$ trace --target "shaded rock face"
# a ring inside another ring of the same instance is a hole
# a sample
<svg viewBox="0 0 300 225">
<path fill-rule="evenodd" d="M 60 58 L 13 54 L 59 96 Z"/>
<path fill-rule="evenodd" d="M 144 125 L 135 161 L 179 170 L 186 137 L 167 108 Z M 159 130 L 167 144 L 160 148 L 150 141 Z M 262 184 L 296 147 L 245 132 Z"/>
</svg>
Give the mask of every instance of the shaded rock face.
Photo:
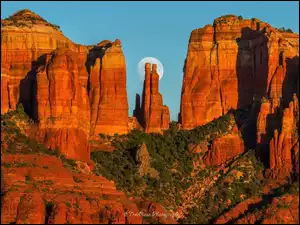
<svg viewBox="0 0 300 225">
<path fill-rule="evenodd" d="M 299 103 L 297 95 L 299 95 L 298 88 L 296 81 L 298 79 L 299 75 L 296 68 L 298 57 L 294 57 L 293 59 L 284 60 L 284 57 L 280 56 L 282 64 L 277 67 L 276 71 L 271 80 L 267 97 L 263 98 L 257 120 L 257 154 L 264 163 L 267 168 L 266 172 L 266 176 L 275 179 L 285 179 L 294 173 L 299 173 L 299 156 L 298 145 L 299 140 L 297 131 L 299 127 Z M 289 65 L 283 62 L 291 62 L 292 60 L 293 63 Z M 290 93 L 295 90 L 295 93 Z"/>
<path fill-rule="evenodd" d="M 104 41 L 100 43 L 90 51 L 87 62 L 90 75 L 89 86 L 89 94 L 91 105 L 91 134 L 95 134 L 102 133 L 112 135 L 116 133 L 128 133 L 128 104 L 126 86 L 126 70 L 125 59 L 121 49 L 121 43 L 118 39 L 114 42 Z"/>
<path fill-rule="evenodd" d="M 203 162 L 207 165 L 213 166 L 220 165 L 228 160 L 229 160 L 244 152 L 244 144 L 242 139 L 236 126 L 231 133 L 217 139 L 210 145 L 209 146 L 203 158 Z"/>
<path fill-rule="evenodd" d="M 150 69 L 150 63 L 145 63 L 145 76 L 141 109 L 136 107 L 135 112 L 140 119 L 141 123 L 145 130 L 145 132 L 150 133 L 155 132 L 160 133 L 164 130 L 169 128 L 170 119 L 170 115 L 169 108 L 165 105 L 163 105 L 162 95 L 159 92 L 159 76 L 156 71 L 157 66 L 154 63 L 152 66 L 152 72 Z M 140 106 L 137 103 L 136 106 Z"/>
<path fill-rule="evenodd" d="M 38 112 L 39 130 L 40 138 L 45 145 L 53 149 L 58 147 L 67 157 L 84 160 L 89 160 L 90 152 L 88 142 L 89 134 L 90 108 L 87 89 L 87 85 L 88 75 L 85 69 L 84 65 L 80 64 L 79 53 L 66 49 L 59 49 L 47 56 L 46 65 L 39 69 L 37 76 L 37 92 Z"/>
<path fill-rule="evenodd" d="M 190 37 L 188 51 L 185 64 L 181 98 L 181 107 L 179 117 L 179 121 L 182 125 L 183 129 L 190 129 L 196 126 L 202 125 L 226 113 L 231 109 L 242 108 L 251 105 L 252 103 L 259 104 L 260 99 L 269 92 L 280 96 L 280 81 L 286 80 L 283 84 L 283 93 L 287 101 L 292 95 L 291 91 L 297 88 L 296 81 L 293 85 L 292 80 L 298 79 L 294 72 L 298 70 L 296 57 L 299 53 L 298 34 L 280 32 L 264 22 L 255 19 L 249 20 L 242 20 L 235 16 L 223 16 L 215 20 L 213 26 L 209 25 L 193 31 Z M 272 89 L 270 86 L 272 79 L 273 80 Z"/>
</svg>

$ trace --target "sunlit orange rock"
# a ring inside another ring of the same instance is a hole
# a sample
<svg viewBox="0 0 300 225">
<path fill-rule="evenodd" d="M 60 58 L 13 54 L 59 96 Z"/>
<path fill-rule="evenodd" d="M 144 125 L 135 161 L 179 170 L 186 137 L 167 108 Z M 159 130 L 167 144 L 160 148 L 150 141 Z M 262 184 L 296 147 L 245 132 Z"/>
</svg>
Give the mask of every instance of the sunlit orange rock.
<svg viewBox="0 0 300 225">
<path fill-rule="evenodd" d="M 294 102 L 290 102 L 289 108 L 284 109 L 282 121 L 282 125 L 280 134 L 276 129 L 274 132 L 274 136 L 270 142 L 270 162 L 271 178 L 282 179 L 289 177 L 294 170 L 299 170 L 299 150 L 297 149 L 297 145 L 299 141 L 298 135 L 296 133 L 295 119 L 297 119 L 295 116 Z"/>
<path fill-rule="evenodd" d="M 208 150 L 204 156 L 204 161 L 206 165 L 212 165 L 210 166 L 220 165 L 228 160 L 233 158 L 244 152 L 244 144 L 242 139 L 236 126 L 231 133 L 217 139 L 213 141 L 212 145 L 210 146 L 209 146 Z"/>
<path fill-rule="evenodd" d="M 90 75 L 89 86 L 90 84 L 89 96 L 91 103 L 91 134 L 97 134 L 102 133 L 112 135 L 116 133 L 122 134 L 128 132 L 128 104 L 126 86 L 126 70 L 125 59 L 121 47 L 121 43 L 118 39 L 114 42 L 104 41 L 91 49 L 88 58 L 88 64 L 90 67 Z"/>
<path fill-rule="evenodd" d="M 291 90 L 295 92 L 298 83 L 293 80 L 297 80 L 296 71 L 300 71 L 297 66 L 297 59 L 299 52 L 298 35 L 293 33 L 282 32 L 272 27 L 268 24 L 257 19 L 243 19 L 233 15 L 227 15 L 215 19 L 213 26 L 207 24 L 205 27 L 192 31 L 189 42 L 189 46 L 184 68 L 184 74 L 181 97 L 181 105 L 179 117 L 179 121 L 182 125 L 183 129 L 190 129 L 205 124 L 226 113 L 231 109 L 241 108 L 249 106 L 253 103 L 259 105 L 261 98 L 269 93 L 271 80 L 273 80 L 272 89 L 272 94 L 280 95 L 280 87 L 282 84 L 283 90 L 282 97 L 290 102 L 291 94 Z"/>
<path fill-rule="evenodd" d="M 141 117 L 143 118 L 142 123 L 144 128 L 147 133 L 157 132 L 160 133 L 164 130 L 169 128 L 170 119 L 170 115 L 169 108 L 165 105 L 163 105 L 162 95 L 159 92 L 159 76 L 156 70 L 158 65 L 154 64 L 152 66 L 152 72 L 150 68 L 150 63 L 145 63 L 145 76 L 143 93 L 142 104 L 142 110 L 141 108 L 142 115 Z"/>
<path fill-rule="evenodd" d="M 35 102 L 32 99 L 36 93 L 36 64 L 43 61 L 43 55 L 52 52 L 54 49 L 64 47 L 69 48 L 74 51 L 81 52 L 82 62 L 87 53 L 87 47 L 73 43 L 62 34 L 58 27 L 48 22 L 36 14 L 28 10 L 20 10 L 7 19 L 1 21 L 1 79 L 8 76 L 7 84 L 8 82 L 8 94 L 3 92 L 1 99 L 1 111 L 6 112 L 7 110 L 7 101 L 10 109 L 15 109 L 16 105 L 19 101 L 23 104 L 26 112 L 30 114 L 34 114 L 33 110 Z M 6 86 L 6 84 L 0 84 Z"/>
<path fill-rule="evenodd" d="M 266 144 L 268 142 L 267 135 L 267 123 L 268 115 L 272 114 L 271 113 L 271 105 L 269 101 L 265 98 L 263 98 L 257 120 L 257 144 L 262 145 Z"/>
<path fill-rule="evenodd" d="M 90 152 L 88 143 L 89 133 L 90 109 L 87 88 L 88 75 L 83 64 L 79 64 L 79 54 L 67 49 L 58 49 L 51 54 L 47 55 L 46 65 L 40 67 L 37 76 L 37 101 L 39 128 L 40 140 L 47 146 L 54 150 L 56 147 L 68 157 L 84 161 L 89 160 Z"/>
</svg>

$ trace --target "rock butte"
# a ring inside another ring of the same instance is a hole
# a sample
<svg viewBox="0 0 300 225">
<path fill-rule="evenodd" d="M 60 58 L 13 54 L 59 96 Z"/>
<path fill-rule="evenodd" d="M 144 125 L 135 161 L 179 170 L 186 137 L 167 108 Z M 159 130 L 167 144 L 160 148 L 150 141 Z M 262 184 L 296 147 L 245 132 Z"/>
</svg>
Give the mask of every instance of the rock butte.
<svg viewBox="0 0 300 225">
<path fill-rule="evenodd" d="M 84 160 L 89 160 L 89 150 L 88 141 L 94 134 L 103 133 L 107 134 L 128 133 L 128 105 L 126 87 L 126 77 L 125 60 L 121 48 L 121 43 L 118 39 L 114 42 L 104 41 L 95 46 L 85 46 L 73 43 L 62 34 L 58 27 L 49 23 L 37 15 L 28 10 L 23 10 L 16 13 L 7 19 L 1 21 L 1 113 L 16 109 L 17 103 L 22 103 L 26 112 L 38 123 L 39 131 L 37 135 L 45 144 L 53 149 L 57 147 L 69 157 Z"/>
<path fill-rule="evenodd" d="M 239 19 L 237 16 L 230 15 L 217 18 L 214 22 L 213 26 L 207 25 L 203 28 L 192 31 L 189 42 L 188 51 L 184 68 L 184 75 L 182 87 L 181 102 L 179 121 L 184 129 L 190 129 L 213 120 L 213 119 L 225 114 L 231 109 L 247 107 L 253 103 L 255 104 L 272 89 L 272 94 L 282 96 L 284 101 L 288 103 L 291 99 L 293 93 L 296 93 L 298 74 L 297 76 L 299 57 L 299 35 L 292 33 L 280 32 L 268 24 L 256 19 L 248 20 Z"/>
</svg>

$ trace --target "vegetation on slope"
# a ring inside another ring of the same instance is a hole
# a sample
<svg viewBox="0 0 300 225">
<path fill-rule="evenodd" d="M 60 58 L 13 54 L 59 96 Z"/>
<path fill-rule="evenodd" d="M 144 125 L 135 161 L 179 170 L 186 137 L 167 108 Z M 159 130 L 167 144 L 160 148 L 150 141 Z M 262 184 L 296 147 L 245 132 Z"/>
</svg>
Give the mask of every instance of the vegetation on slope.
<svg viewBox="0 0 300 225">
<path fill-rule="evenodd" d="M 209 142 L 230 132 L 235 122 L 234 117 L 239 117 L 242 112 L 234 111 L 203 126 L 194 129 L 190 131 L 178 130 L 175 123 L 171 123 L 170 128 L 163 134 L 148 134 L 135 130 L 126 135 L 116 135 L 112 137 L 107 137 L 102 134 L 102 138 L 110 139 L 117 150 L 112 152 L 92 152 L 92 158 L 97 164 L 94 172 L 117 182 L 118 187 L 130 195 L 144 197 L 157 202 L 166 208 L 175 210 L 180 207 L 184 207 L 185 218 L 178 222 L 185 223 L 210 223 L 245 199 L 262 195 L 263 180 L 262 174 L 263 166 L 255 157 L 254 151 L 249 151 L 228 162 L 223 168 L 209 167 L 196 171 L 193 167 L 193 161 L 200 155 L 188 153 L 188 145 L 192 143 L 197 144 L 204 142 Z M 16 109 L 1 116 L 1 150 L 3 154 L 42 154 L 55 155 L 60 158 L 66 167 L 73 169 L 77 166 L 75 161 L 67 159 L 57 151 L 51 151 L 34 139 L 28 138 L 25 134 L 27 126 L 32 125 L 21 104 Z M 140 164 L 136 157 L 137 152 L 142 144 L 146 144 L 149 153 L 151 165 L 158 173 L 158 177 L 153 177 L 149 174 L 141 177 L 138 172 Z M 290 187 L 286 191 L 293 193 L 299 189 L 295 185 Z"/>
<path fill-rule="evenodd" d="M 113 152 L 92 152 L 91 157 L 96 163 L 96 172 L 116 182 L 121 189 L 130 195 L 148 197 L 171 209 L 176 209 L 182 202 L 181 196 L 182 192 L 190 187 L 194 180 L 190 173 L 193 171 L 193 159 L 195 156 L 187 151 L 189 143 L 199 144 L 204 141 L 212 141 L 230 132 L 233 128 L 235 122 L 233 112 L 231 112 L 203 126 L 194 129 L 190 131 L 182 130 L 177 130 L 176 125 L 172 123 L 170 128 L 163 135 L 159 134 L 146 134 L 138 130 L 134 130 L 130 133 L 126 135 L 121 135 L 114 137 L 113 144 L 118 149 Z M 159 174 L 159 178 L 154 178 L 150 176 L 139 177 L 138 170 L 139 164 L 136 160 L 136 152 L 143 143 L 145 143 L 151 159 L 151 165 Z"/>
<path fill-rule="evenodd" d="M 24 111 L 22 104 L 18 104 L 16 110 L 7 112 L 1 116 L 1 154 L 40 154 L 53 155 L 58 157 L 63 161 L 64 166 L 72 170 L 75 170 L 76 164 L 74 160 L 68 159 L 56 149 L 53 151 L 49 149 L 42 144 L 38 142 L 35 138 L 28 137 L 26 134 L 26 130 L 31 130 L 35 129 L 35 125 L 32 124 L 33 122 Z"/>
<path fill-rule="evenodd" d="M 261 196 L 263 185 L 262 175 L 263 165 L 256 160 L 254 150 L 249 150 L 228 164 L 224 170 L 219 171 L 219 176 L 215 183 L 209 187 L 206 188 L 202 198 L 198 199 L 195 199 L 195 206 L 189 209 L 188 213 L 181 223 L 197 223 L 204 224 L 211 223 L 226 211 L 248 198 L 256 196 Z"/>
<path fill-rule="evenodd" d="M 1 26 L 6 27 L 4 26 L 11 25 L 18 27 L 30 27 L 30 25 L 38 24 L 41 23 L 45 25 L 45 26 L 49 26 L 57 30 L 61 29 L 60 28 L 60 26 L 56 25 L 51 23 L 39 16 L 27 9 L 25 9 L 17 12 L 2 21 L 1 19 Z"/>
</svg>

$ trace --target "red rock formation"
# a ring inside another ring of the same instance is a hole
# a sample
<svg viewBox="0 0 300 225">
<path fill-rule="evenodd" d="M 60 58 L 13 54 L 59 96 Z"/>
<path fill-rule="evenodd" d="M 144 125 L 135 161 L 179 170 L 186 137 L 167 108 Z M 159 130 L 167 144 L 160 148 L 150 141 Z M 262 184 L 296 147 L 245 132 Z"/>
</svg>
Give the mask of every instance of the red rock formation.
<svg viewBox="0 0 300 225">
<path fill-rule="evenodd" d="M 282 65 L 284 74 L 293 71 L 297 68 L 295 65 L 289 65 L 294 69 L 288 69 L 284 62 L 280 62 L 281 55 L 283 55 L 284 61 L 298 55 L 299 50 L 297 41 L 299 37 L 297 34 L 289 34 L 280 32 L 264 22 L 255 19 L 249 20 L 244 20 L 232 15 L 217 18 L 214 22 L 214 26 L 207 25 L 203 28 L 197 29 L 191 33 L 186 61 L 185 65 L 181 99 L 181 105 L 179 122 L 181 123 L 184 129 L 190 129 L 196 126 L 202 125 L 228 112 L 231 108 L 244 107 L 252 104 L 253 101 L 259 103 L 262 96 L 267 94 L 273 76 L 276 72 L 278 66 Z M 296 86 L 291 81 L 286 87 Z"/>
<path fill-rule="evenodd" d="M 262 145 L 268 143 L 267 134 L 267 118 L 268 116 L 271 112 L 271 106 L 270 102 L 266 99 L 264 98 L 261 105 L 257 120 L 257 144 Z"/>
<path fill-rule="evenodd" d="M 67 49 L 58 49 L 51 54 L 47 55 L 46 64 L 38 73 L 37 78 L 37 91 L 38 113 L 39 128 L 40 138 L 45 145 L 53 149 L 57 147 L 68 157 L 80 160 L 89 160 L 90 152 L 88 142 L 89 132 L 90 110 L 87 89 L 86 90 L 88 75 L 85 69 L 84 65 L 80 64 L 79 54 Z"/>
<path fill-rule="evenodd" d="M 6 113 L 9 109 L 10 108 L 9 101 L 9 92 L 8 85 L 9 77 L 3 73 L 1 73 L 1 114 L 2 114 Z"/>
<path fill-rule="evenodd" d="M 139 130 L 143 130 L 142 126 L 141 126 L 136 117 L 129 117 L 128 120 L 128 131 L 130 132 L 135 129 Z"/>
<path fill-rule="evenodd" d="M 92 135 L 102 133 L 112 135 L 116 133 L 128 133 L 128 104 L 126 86 L 126 70 L 125 59 L 121 49 L 121 42 L 117 39 L 115 42 L 103 41 L 91 50 L 88 60 L 91 66 L 90 69 L 90 93 L 89 93 L 91 104 L 91 131 Z"/>
<path fill-rule="evenodd" d="M 251 198 L 241 202 L 223 214 L 218 218 L 214 222 L 214 224 L 254 224 L 258 223 L 265 224 L 299 224 L 299 196 L 296 194 L 284 194 L 284 195 L 272 198 L 264 208 L 260 207 L 260 205 L 264 204 L 264 200 L 261 197 Z M 256 204 L 258 206 L 254 211 L 252 207 Z M 287 206 L 289 207 L 282 207 Z"/>
<path fill-rule="evenodd" d="M 281 103 L 282 95 L 282 89 L 284 78 L 284 69 L 282 65 L 279 65 L 277 69 L 271 80 L 270 85 L 269 93 L 269 97 L 271 100 L 271 113 L 276 114 L 279 109 L 282 105 Z"/>
<path fill-rule="evenodd" d="M 5 113 L 10 109 L 15 109 L 18 102 L 22 103 L 26 113 L 39 123 L 40 137 L 46 145 L 52 148 L 59 147 L 68 156 L 77 158 L 82 156 L 84 161 L 89 158 L 88 153 L 87 140 L 90 134 L 107 133 L 105 134 L 128 133 L 128 106 L 126 88 L 126 79 L 125 60 L 121 48 L 120 39 L 114 42 L 104 41 L 96 47 L 79 45 L 72 42 L 63 35 L 58 26 L 51 24 L 39 16 L 28 10 L 21 10 L 7 19 L 1 21 L 1 113 Z M 53 50 L 58 48 L 70 49 L 65 54 L 59 51 L 50 55 Z M 38 72 L 45 64 L 50 68 Z M 90 76 L 86 73 L 85 63 L 89 72 Z M 89 100 L 87 93 L 87 86 L 89 90 Z M 62 59 L 61 65 L 57 59 Z M 105 51 L 100 50 L 105 47 Z M 50 60 L 54 59 L 55 63 Z"/>
<path fill-rule="evenodd" d="M 206 165 L 212 165 L 210 166 L 220 165 L 228 160 L 233 158 L 238 155 L 244 152 L 244 144 L 242 139 L 236 126 L 231 133 L 225 136 L 219 138 L 214 141 L 213 142 L 209 149 L 206 153 L 204 157 L 204 161 Z"/>
<path fill-rule="evenodd" d="M 39 16 L 28 10 L 22 10 L 9 17 L 10 18 L 1 21 L 1 74 L 8 77 L 9 94 L 1 95 L 1 111 L 4 112 L 8 111 L 7 102 L 9 103 L 9 109 L 14 109 L 19 100 L 23 103 L 25 110 L 27 111 L 33 108 L 31 96 L 35 89 L 34 83 L 35 77 L 35 62 L 40 61 L 43 54 L 49 53 L 58 47 L 66 47 L 78 52 L 80 52 L 83 58 L 87 55 L 87 48 L 83 46 L 74 43 L 65 37 L 59 29 Z"/>
<path fill-rule="evenodd" d="M 295 112 L 294 106 L 297 103 L 291 102 L 289 107 L 284 110 L 282 121 L 281 133 L 279 134 L 277 130 L 274 131 L 274 136 L 270 142 L 270 173 L 268 173 L 272 178 L 283 179 L 290 176 L 293 170 L 293 166 L 297 171 L 297 166 L 299 167 L 299 160 L 297 145 L 299 141 L 297 133 L 295 120 L 297 119 Z"/>
<path fill-rule="evenodd" d="M 162 95 L 159 92 L 159 76 L 156 71 L 156 64 L 152 64 L 152 71 L 150 71 L 150 63 L 145 63 L 145 76 L 143 93 L 142 104 L 142 110 L 143 126 L 146 132 L 149 133 L 156 132 L 160 133 L 164 130 L 169 128 L 170 118 L 169 108 L 165 105 L 163 105 Z"/>
<path fill-rule="evenodd" d="M 3 195 L 1 199 L 1 224 L 18 223 L 23 223 L 32 224 L 37 223 L 41 224 L 45 223 L 52 224 L 114 224 L 141 224 L 144 222 L 140 212 L 143 212 L 149 216 L 148 218 L 161 223 L 176 223 L 169 212 L 156 203 L 145 200 L 128 199 L 123 192 L 117 190 L 114 182 L 108 180 L 102 176 L 98 176 L 88 171 L 79 173 L 67 169 L 59 159 L 54 156 L 38 155 L 40 154 L 30 155 L 6 155 L 1 158 L 2 164 L 12 165 L 8 167 L 1 166 L 1 180 L 4 184 L 1 190 Z"/>
</svg>

